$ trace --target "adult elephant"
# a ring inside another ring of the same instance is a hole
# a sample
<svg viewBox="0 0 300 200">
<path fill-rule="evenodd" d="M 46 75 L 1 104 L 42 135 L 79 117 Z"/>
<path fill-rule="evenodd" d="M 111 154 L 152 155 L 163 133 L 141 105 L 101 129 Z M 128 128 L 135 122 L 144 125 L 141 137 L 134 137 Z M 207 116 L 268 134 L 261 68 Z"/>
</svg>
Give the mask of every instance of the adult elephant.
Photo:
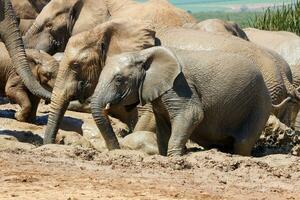
<svg viewBox="0 0 300 200">
<path fill-rule="evenodd" d="M 240 27 L 237 23 L 229 21 L 225 21 L 220 19 L 208 19 L 195 24 L 188 23 L 183 26 L 185 28 L 190 28 L 201 31 L 212 33 L 224 34 L 231 35 L 241 38 L 248 41 L 249 40 L 246 34 Z"/>
<path fill-rule="evenodd" d="M 42 9 L 50 0 L 11 0 L 12 5 L 16 13 L 16 15 L 19 20 L 19 26 L 21 33 L 21 35 L 24 35 L 29 29 L 33 23 L 34 23 L 35 19 L 41 11 Z"/>
<path fill-rule="evenodd" d="M 35 22 L 25 35 L 24 39 L 25 45 L 29 48 L 34 48 L 42 50 L 51 54 L 64 50 L 70 37 L 84 31 L 92 29 L 97 25 L 112 19 L 121 18 L 127 18 L 145 20 L 151 21 L 156 31 L 164 27 L 168 27 L 181 26 L 186 23 L 192 23 L 197 21 L 187 13 L 173 6 L 165 0 L 151 0 L 145 3 L 141 3 L 131 0 L 115 0 L 111 1 L 103 0 L 52 0 L 42 11 L 37 17 Z"/>
<path fill-rule="evenodd" d="M 300 37 L 297 35 L 293 33 L 285 31 L 271 31 L 261 30 L 253 28 L 246 28 L 244 30 L 248 36 L 251 42 L 264 47 L 272 50 L 276 52 L 282 56 L 290 65 L 296 65 L 300 64 Z"/>
<path fill-rule="evenodd" d="M 285 112 L 289 113 L 290 115 L 291 126 L 289 127 L 296 129 L 296 130 L 300 130 L 300 115 L 299 111 L 300 109 L 300 105 L 299 103 L 297 104 L 293 104 L 286 108 Z M 290 67 L 292 72 L 293 78 L 293 83 L 294 87 L 300 87 L 300 65 L 291 65 Z"/>
<path fill-rule="evenodd" d="M 272 103 L 274 106 L 273 112 L 279 120 L 288 126 L 292 126 L 295 122 L 295 112 L 298 113 L 299 103 L 299 93 L 296 89 L 297 85 L 293 85 L 293 79 L 291 70 L 288 64 L 279 54 L 274 51 L 268 49 L 246 41 L 236 37 L 197 31 L 198 30 L 190 30 L 182 28 L 171 28 L 157 34 L 157 41 L 160 45 L 175 48 L 187 50 L 208 50 L 206 51 L 217 50 L 242 55 L 248 58 L 258 65 L 261 71 L 272 98 Z M 144 109 L 144 113 L 139 120 L 136 126 L 135 131 L 149 130 L 153 131 L 156 124 L 152 122 L 154 118 L 151 106 L 147 105 Z M 283 100 L 286 103 L 282 103 Z"/>
<path fill-rule="evenodd" d="M 50 92 L 46 90 L 41 86 L 33 75 L 27 61 L 25 52 L 23 44 L 17 24 L 16 17 L 10 1 L 8 0 L 0 0 L 0 38 L 5 44 L 12 60 L 13 65 L 16 69 L 16 71 L 20 76 L 25 85 L 30 91 L 33 94 L 47 100 L 50 100 L 51 96 Z"/>
<path fill-rule="evenodd" d="M 272 98 L 273 105 L 277 105 L 289 97 L 295 101 L 299 101 L 300 94 L 292 84 L 292 74 L 289 66 L 283 58 L 275 52 L 259 46 L 234 36 L 227 36 L 218 34 L 214 34 L 181 28 L 173 28 L 167 30 L 163 33 L 156 34 L 159 39 L 159 43 L 164 46 L 182 49 L 185 50 L 205 50 L 209 51 L 214 50 L 218 50 L 230 53 L 233 53 L 247 57 L 259 66 Z M 284 106 L 282 106 L 273 110 L 275 115 L 281 120 L 288 117 L 282 116 Z"/>
<path fill-rule="evenodd" d="M 112 20 L 97 26 L 93 29 L 74 36 L 68 42 L 64 55 L 60 64 L 59 69 L 52 96 L 48 121 L 44 142 L 45 144 L 54 142 L 61 120 L 71 100 L 78 99 L 82 102 L 92 95 L 97 84 L 99 76 L 105 63 L 107 57 L 118 53 L 139 50 L 154 46 L 155 42 L 155 33 L 149 24 L 144 22 L 131 21 L 125 20 Z M 110 112 L 116 117 L 127 123 L 129 127 L 135 122 L 137 114 L 136 111 L 131 109 L 127 112 L 127 108 L 122 107 L 113 107 Z"/>
<path fill-rule="evenodd" d="M 160 154 L 172 156 L 183 155 L 188 138 L 204 147 L 216 146 L 223 150 L 246 156 L 251 155 L 251 151 L 262 131 L 271 111 L 271 99 L 260 70 L 252 61 L 236 54 L 230 54 L 218 51 L 171 51 L 163 47 L 154 47 L 144 50 L 135 52 L 125 53 L 108 58 L 107 63 L 100 76 L 98 84 L 92 99 L 91 105 L 94 118 L 105 140 L 109 150 L 120 148 L 119 144 L 108 119 L 106 110 L 110 106 L 117 105 L 130 106 L 148 103 L 152 104 L 157 126 L 156 134 Z"/>
</svg>

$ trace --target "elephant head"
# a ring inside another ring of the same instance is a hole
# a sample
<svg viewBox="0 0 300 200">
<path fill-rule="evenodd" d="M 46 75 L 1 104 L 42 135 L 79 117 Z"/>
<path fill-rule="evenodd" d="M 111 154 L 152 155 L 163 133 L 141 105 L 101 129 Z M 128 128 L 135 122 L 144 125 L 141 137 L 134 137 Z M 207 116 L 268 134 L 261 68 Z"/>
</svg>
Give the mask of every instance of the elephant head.
<svg viewBox="0 0 300 200">
<path fill-rule="evenodd" d="M 29 66 L 27 61 L 23 43 L 21 38 L 19 29 L 18 29 L 16 17 L 10 1 L 8 0 L 0 0 L 0 36 L 1 40 L 5 43 L 7 49 L 12 60 L 13 66 L 15 67 L 16 71 L 20 76 L 25 86 L 29 89 L 31 93 L 42 98 L 46 100 L 50 100 L 52 94 L 41 86 L 33 75 L 30 67 Z"/>
<path fill-rule="evenodd" d="M 53 57 L 46 53 L 40 50 L 32 49 L 26 49 L 27 59 L 30 66 L 32 70 L 32 72 L 36 78 L 43 87 L 49 91 L 52 91 L 56 78 L 58 70 L 59 64 Z"/>
<path fill-rule="evenodd" d="M 100 76 L 96 89 L 92 98 L 91 105 L 92 113 L 97 125 L 105 140 L 108 148 L 110 150 L 119 148 L 119 144 L 107 116 L 107 110 L 112 105 L 120 105 L 130 108 L 140 103 L 143 105 L 150 102 L 154 101 L 173 87 L 175 80 L 181 72 L 181 66 L 175 55 L 168 49 L 161 47 L 154 47 L 145 50 L 117 55 L 109 58 Z"/>
<path fill-rule="evenodd" d="M 35 21 L 31 27 L 27 32 L 24 37 L 24 41 L 26 48 L 32 48 L 42 50 L 48 53 L 53 54 L 59 51 L 63 51 L 67 43 L 70 36 L 71 36 L 73 27 L 79 14 L 82 7 L 83 1 L 81 0 L 53 0 L 46 5 L 41 12 L 37 17 Z"/>
<path fill-rule="evenodd" d="M 89 31 L 83 32 L 70 38 L 60 65 L 54 89 L 50 108 L 50 112 L 44 143 L 53 143 L 55 139 L 61 119 L 65 112 L 70 101 L 73 100 L 78 99 L 83 102 L 92 95 L 97 84 L 99 76 L 105 63 L 107 56 L 111 56 L 119 53 L 140 50 L 153 46 L 155 42 L 155 33 L 149 28 L 149 24 L 144 22 L 131 21 L 125 20 L 113 20 L 102 24 Z"/>
</svg>

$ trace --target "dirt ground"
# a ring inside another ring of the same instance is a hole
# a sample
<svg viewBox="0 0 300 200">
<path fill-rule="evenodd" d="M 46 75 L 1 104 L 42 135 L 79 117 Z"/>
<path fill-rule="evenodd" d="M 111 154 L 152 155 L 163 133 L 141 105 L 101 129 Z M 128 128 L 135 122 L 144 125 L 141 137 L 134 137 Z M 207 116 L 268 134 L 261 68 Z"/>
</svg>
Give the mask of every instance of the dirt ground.
<svg viewBox="0 0 300 200">
<path fill-rule="evenodd" d="M 51 145 L 41 146 L 43 134 L 47 119 L 47 114 L 43 113 L 46 107 L 40 109 L 37 125 L 18 122 L 13 119 L 14 111 L 17 107 L 9 104 L 0 105 L 0 199 L 54 199 L 58 200 L 105 199 L 219 199 L 288 199 L 295 200 L 300 199 L 300 157 L 284 154 L 275 154 L 262 157 L 244 157 L 222 153 L 214 149 L 210 150 L 193 152 L 179 158 L 168 158 L 156 155 L 149 156 L 142 152 L 128 150 L 106 151 L 103 141 L 96 126 L 93 122 L 91 115 L 73 112 L 67 112 L 56 142 L 69 145 Z M 114 128 L 119 131 L 126 129 L 114 120 Z"/>
</svg>

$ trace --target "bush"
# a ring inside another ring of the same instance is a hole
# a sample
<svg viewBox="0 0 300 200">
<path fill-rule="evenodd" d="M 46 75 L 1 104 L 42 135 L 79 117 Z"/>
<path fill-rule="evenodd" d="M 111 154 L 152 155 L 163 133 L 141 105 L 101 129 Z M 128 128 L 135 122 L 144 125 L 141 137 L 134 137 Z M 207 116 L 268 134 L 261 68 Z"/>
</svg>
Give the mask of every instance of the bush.
<svg viewBox="0 0 300 200">
<path fill-rule="evenodd" d="M 295 34 L 300 35 L 300 1 L 298 0 L 292 4 L 288 4 L 288 5 L 283 4 L 283 6 L 275 8 L 269 8 L 265 10 L 263 14 L 255 16 L 254 19 L 249 21 L 249 26 L 259 29 L 263 30 L 278 31 L 287 31 L 297 33 Z"/>
</svg>

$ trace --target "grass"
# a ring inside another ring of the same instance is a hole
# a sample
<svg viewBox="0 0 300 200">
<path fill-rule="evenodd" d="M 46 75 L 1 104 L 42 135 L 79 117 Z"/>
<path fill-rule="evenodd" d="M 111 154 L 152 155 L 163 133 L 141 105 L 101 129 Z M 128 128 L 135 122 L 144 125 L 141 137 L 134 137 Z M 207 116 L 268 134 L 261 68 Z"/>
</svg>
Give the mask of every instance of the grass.
<svg viewBox="0 0 300 200">
<path fill-rule="evenodd" d="M 201 21 L 203 20 L 216 18 L 225 20 L 229 21 L 233 21 L 237 23 L 243 28 L 249 27 L 249 26 L 255 19 L 263 14 L 262 12 L 201 12 L 199 13 L 192 13 L 192 14 L 197 20 Z"/>
<path fill-rule="evenodd" d="M 264 30 L 279 31 L 287 31 L 297 33 L 295 34 L 300 35 L 300 1 L 296 1 L 293 5 L 284 5 L 280 8 L 272 9 L 273 8 L 266 9 L 264 13 L 261 15 L 255 16 L 253 20 L 250 23 L 251 26 L 260 29 Z"/>
</svg>

